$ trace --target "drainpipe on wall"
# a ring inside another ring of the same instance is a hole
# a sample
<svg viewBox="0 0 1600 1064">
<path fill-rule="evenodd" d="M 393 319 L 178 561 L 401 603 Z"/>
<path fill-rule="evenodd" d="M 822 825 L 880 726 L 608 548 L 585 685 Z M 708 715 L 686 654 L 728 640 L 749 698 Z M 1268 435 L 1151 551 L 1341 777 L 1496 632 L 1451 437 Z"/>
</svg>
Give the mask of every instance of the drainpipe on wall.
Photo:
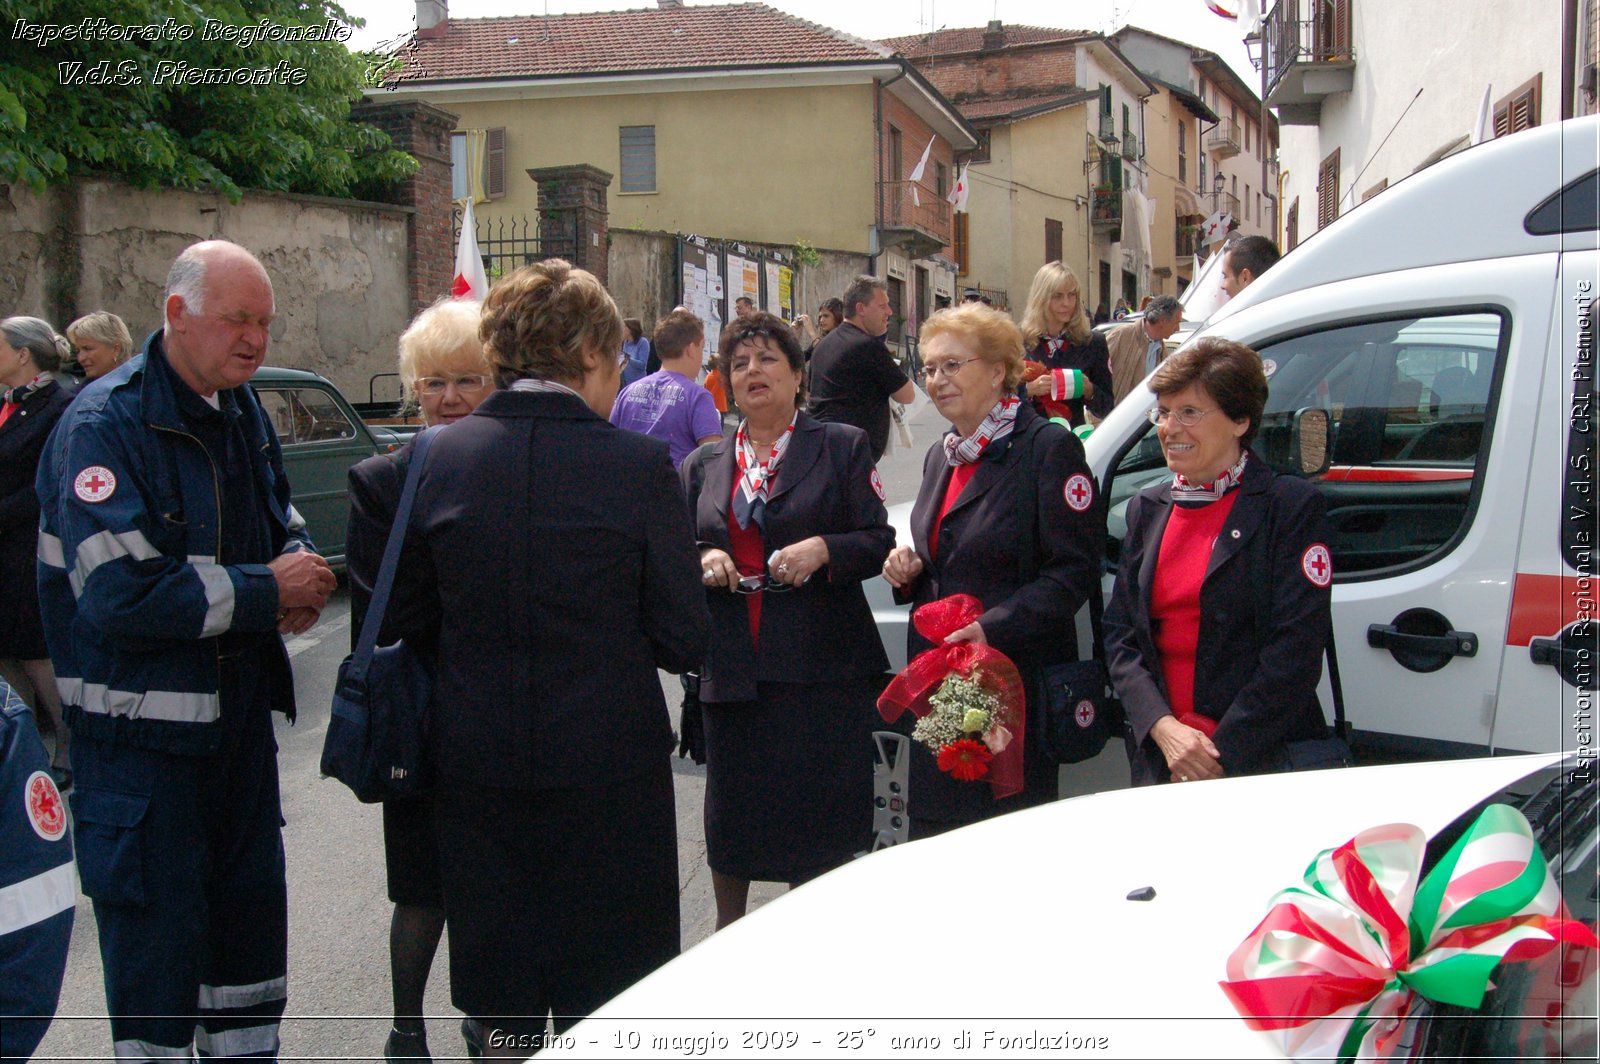
<svg viewBox="0 0 1600 1064">
<path fill-rule="evenodd" d="M 905 65 L 907 61 L 902 59 L 900 72 L 887 81 L 875 81 L 875 112 L 874 116 L 876 169 L 877 178 L 876 185 L 874 233 L 872 241 L 874 248 L 869 255 L 868 273 L 878 277 L 877 259 L 882 250 L 882 237 L 884 217 L 884 159 L 883 108 L 882 104 L 884 88 L 905 77 Z"/>
</svg>

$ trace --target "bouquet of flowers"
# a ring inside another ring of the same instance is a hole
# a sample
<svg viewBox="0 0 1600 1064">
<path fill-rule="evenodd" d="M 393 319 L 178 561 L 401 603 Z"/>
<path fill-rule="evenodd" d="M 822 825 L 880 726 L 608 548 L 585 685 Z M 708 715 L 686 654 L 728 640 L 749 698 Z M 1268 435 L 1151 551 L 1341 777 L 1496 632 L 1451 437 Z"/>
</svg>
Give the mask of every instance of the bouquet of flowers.
<svg viewBox="0 0 1600 1064">
<path fill-rule="evenodd" d="M 983 605 L 972 595 L 958 594 L 921 606 L 913 613 L 912 624 L 933 646 L 916 657 L 889 685 L 877 702 L 882 718 L 893 723 L 909 708 L 918 719 L 911 735 L 935 753 L 940 769 L 959 781 L 988 781 L 996 799 L 1020 792 L 1023 785 L 1023 744 L 1026 708 L 1022 682 L 1014 663 L 995 648 L 977 643 L 944 643 L 946 637 L 979 619 Z"/>
<path fill-rule="evenodd" d="M 934 752 L 941 770 L 960 780 L 975 781 L 988 776 L 990 763 L 1011 744 L 1012 736 L 1005 723 L 1010 717 L 999 696 L 983 684 L 982 670 L 975 670 L 970 677 L 951 673 L 929 699 L 931 710 L 919 719 L 911 736 Z"/>
</svg>

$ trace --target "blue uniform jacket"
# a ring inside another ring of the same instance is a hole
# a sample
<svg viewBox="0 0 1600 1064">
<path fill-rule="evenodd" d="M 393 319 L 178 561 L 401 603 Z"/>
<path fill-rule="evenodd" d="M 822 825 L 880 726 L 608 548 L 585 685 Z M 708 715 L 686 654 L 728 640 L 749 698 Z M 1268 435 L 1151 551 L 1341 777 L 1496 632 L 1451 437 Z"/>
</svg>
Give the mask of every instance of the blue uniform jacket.
<svg viewBox="0 0 1600 1064">
<path fill-rule="evenodd" d="M 218 748 L 220 636 L 273 632 L 286 682 L 289 665 L 276 631 L 278 600 L 275 579 L 266 564 L 219 564 L 231 531 L 222 526 L 219 468 L 182 417 L 175 389 L 186 387 L 169 367 L 158 331 L 138 357 L 84 389 L 60 421 L 46 448 L 36 483 L 41 507 L 38 568 L 42 619 L 65 713 L 76 735 L 173 753 L 208 754 Z M 234 408 L 251 451 L 259 499 L 265 500 L 273 555 L 312 547 L 303 523 L 293 508 L 277 437 L 251 388 L 219 392 L 225 413 Z M 272 683 L 274 709 L 294 718 L 292 682 Z"/>
<path fill-rule="evenodd" d="M 0 1059 L 28 1059 L 35 1051 L 55 1013 L 64 974 L 76 902 L 72 839 L 65 805 L 50 776 L 48 759 L 27 705 L 0 680 L 0 1011 Z"/>
</svg>

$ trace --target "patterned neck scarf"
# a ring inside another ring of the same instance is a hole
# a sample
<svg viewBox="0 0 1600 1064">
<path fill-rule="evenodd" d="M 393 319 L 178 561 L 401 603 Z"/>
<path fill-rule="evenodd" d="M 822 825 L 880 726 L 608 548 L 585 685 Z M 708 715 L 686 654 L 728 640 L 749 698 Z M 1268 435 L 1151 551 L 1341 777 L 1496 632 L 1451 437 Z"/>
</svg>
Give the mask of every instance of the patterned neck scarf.
<svg viewBox="0 0 1600 1064">
<path fill-rule="evenodd" d="M 753 522 L 764 530 L 764 511 L 771 485 L 787 447 L 793 437 L 798 411 L 771 449 L 765 460 L 759 460 L 748 435 L 747 422 L 741 421 L 736 433 L 736 462 L 740 474 L 739 489 L 733 500 L 733 515 L 740 528 L 748 530 Z"/>
<path fill-rule="evenodd" d="M 523 392 L 546 393 L 564 393 L 575 397 L 586 402 L 581 394 L 569 387 L 558 382 L 536 378 L 519 378 L 509 386 L 509 390 Z"/>
<path fill-rule="evenodd" d="M 1212 484 L 1193 485 L 1181 474 L 1174 474 L 1172 492 L 1175 504 L 1193 507 L 1203 506 L 1221 499 L 1224 495 L 1238 487 L 1250 453 L 1248 449 L 1243 449 L 1238 461 L 1219 475 Z"/>
<path fill-rule="evenodd" d="M 971 436 L 961 437 L 954 433 L 946 434 L 942 440 L 949 465 L 958 466 L 975 462 L 991 444 L 1011 434 L 1021 401 L 1015 396 L 1007 396 L 998 401 Z"/>
<path fill-rule="evenodd" d="M 26 384 L 0 391 L 0 402 L 19 404 L 34 392 L 46 386 L 54 380 L 53 376 L 47 372 L 42 372 L 31 381 Z"/>
</svg>

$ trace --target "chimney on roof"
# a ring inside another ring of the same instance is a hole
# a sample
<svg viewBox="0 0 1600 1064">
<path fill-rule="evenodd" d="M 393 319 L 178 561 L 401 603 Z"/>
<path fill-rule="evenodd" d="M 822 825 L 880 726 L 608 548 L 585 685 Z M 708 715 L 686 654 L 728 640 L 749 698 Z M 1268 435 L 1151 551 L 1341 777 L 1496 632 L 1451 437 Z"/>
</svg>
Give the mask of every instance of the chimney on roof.
<svg viewBox="0 0 1600 1064">
<path fill-rule="evenodd" d="M 682 0 L 657 0 L 659 9 L 666 10 L 675 9 L 679 9 L 683 7 Z"/>
<path fill-rule="evenodd" d="M 448 0 L 415 0 L 415 15 L 418 37 L 426 39 L 444 37 L 448 29 Z"/>
<path fill-rule="evenodd" d="M 1005 43 L 1005 35 L 1001 21 L 997 19 L 988 23 L 983 36 L 982 45 L 985 50 L 994 50 L 1002 48 Z"/>
</svg>

